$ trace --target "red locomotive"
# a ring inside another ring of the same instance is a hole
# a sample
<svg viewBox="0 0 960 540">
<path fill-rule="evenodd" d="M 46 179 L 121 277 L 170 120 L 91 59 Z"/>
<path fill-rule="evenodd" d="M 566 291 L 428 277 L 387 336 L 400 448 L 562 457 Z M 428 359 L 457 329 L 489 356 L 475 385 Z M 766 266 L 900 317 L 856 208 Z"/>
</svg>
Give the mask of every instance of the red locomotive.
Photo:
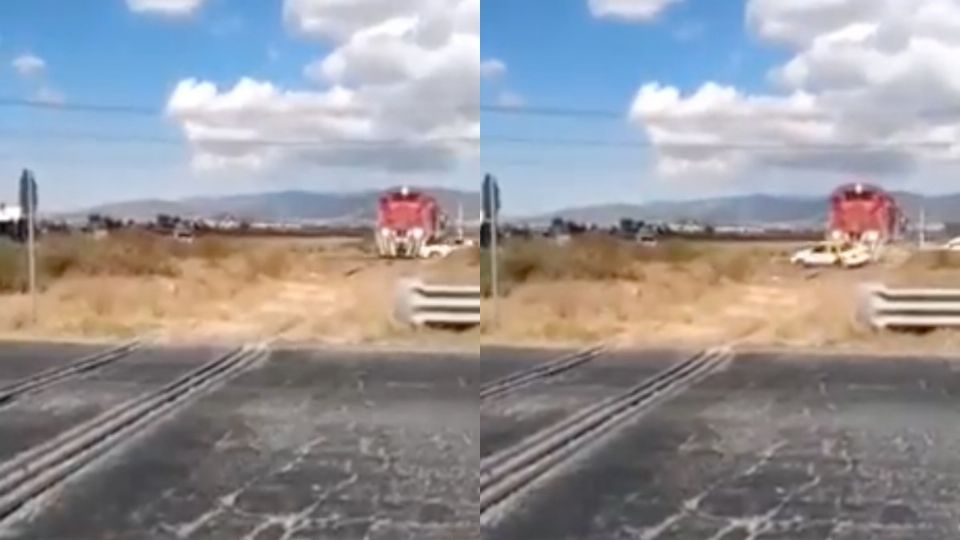
<svg viewBox="0 0 960 540">
<path fill-rule="evenodd" d="M 877 186 L 860 183 L 843 185 L 832 194 L 830 202 L 829 234 L 831 239 L 839 241 L 882 243 L 888 242 L 896 237 L 901 227 L 903 216 L 894 197 Z"/>
<path fill-rule="evenodd" d="M 445 218 L 437 200 L 432 196 L 405 188 L 389 192 L 381 196 L 378 207 L 376 238 L 379 255 L 385 258 L 418 258 L 424 255 L 424 247 L 440 240 L 445 224 Z"/>
</svg>

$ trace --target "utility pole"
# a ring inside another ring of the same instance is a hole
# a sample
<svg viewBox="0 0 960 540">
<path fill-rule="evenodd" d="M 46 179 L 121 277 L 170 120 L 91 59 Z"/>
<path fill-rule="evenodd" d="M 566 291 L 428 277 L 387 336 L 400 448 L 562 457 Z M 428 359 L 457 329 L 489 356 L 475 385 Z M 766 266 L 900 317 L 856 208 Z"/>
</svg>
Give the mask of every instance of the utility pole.
<svg viewBox="0 0 960 540">
<path fill-rule="evenodd" d="M 489 174 L 484 177 L 483 188 L 483 208 L 485 221 L 489 224 L 489 255 L 492 304 L 492 324 L 495 329 L 499 327 L 499 298 L 498 243 L 498 215 L 500 207 L 500 195 L 497 180 Z"/>
<path fill-rule="evenodd" d="M 925 208 L 921 207 L 920 213 L 919 238 L 919 243 L 921 249 L 925 248 L 926 244 L 926 219 Z"/>
<path fill-rule="evenodd" d="M 38 306 L 37 295 L 35 234 L 36 216 L 38 203 L 37 184 L 32 171 L 25 169 L 22 174 L 20 185 L 20 194 L 21 212 L 25 214 L 28 231 L 28 260 L 29 288 L 32 306 L 32 320 L 35 324 L 38 319 Z"/>
<path fill-rule="evenodd" d="M 464 230 L 464 221 L 463 204 L 461 201 L 458 205 L 457 232 L 457 240 L 459 244 L 463 244 L 465 235 Z"/>
</svg>

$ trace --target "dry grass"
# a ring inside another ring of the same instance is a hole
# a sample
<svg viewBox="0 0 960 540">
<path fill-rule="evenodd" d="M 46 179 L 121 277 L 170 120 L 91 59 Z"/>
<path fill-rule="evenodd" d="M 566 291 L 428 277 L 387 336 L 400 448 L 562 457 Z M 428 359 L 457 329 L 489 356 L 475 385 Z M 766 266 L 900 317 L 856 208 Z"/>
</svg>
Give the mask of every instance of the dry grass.
<svg viewBox="0 0 960 540">
<path fill-rule="evenodd" d="M 52 338 L 125 337 L 154 331 L 173 340 L 253 339 L 278 334 L 291 339 L 345 343 L 408 341 L 477 345 L 482 342 L 570 345 L 605 340 L 632 346 L 705 346 L 731 342 L 762 346 L 909 349 L 958 346 L 958 333 L 944 332 L 922 337 L 875 334 L 860 327 L 853 318 L 856 285 L 864 281 L 960 286 L 959 255 L 928 253 L 891 255 L 888 263 L 856 271 L 833 269 L 812 273 L 789 266 L 784 256 L 793 246 L 768 245 L 724 245 L 670 242 L 651 248 L 604 238 L 581 238 L 564 247 L 541 241 L 508 243 L 504 250 L 502 279 L 508 294 L 502 299 L 501 326 L 492 328 L 488 303 L 484 303 L 484 329 L 464 334 L 418 332 L 395 325 L 390 318 L 395 284 L 402 277 L 419 276 L 431 281 L 474 283 L 482 276 L 482 252 L 469 249 L 439 261 L 377 261 L 354 242 L 200 239 L 191 245 L 145 235 L 118 235 L 102 240 L 80 237 L 45 238 L 40 248 L 41 289 L 38 322 L 32 322 L 30 299 L 24 295 L 24 255 L 19 247 L 0 243 L 0 247 L 0 335 Z"/>
<path fill-rule="evenodd" d="M 890 272 L 887 282 L 893 285 L 908 286 L 941 287 L 960 287 L 960 253 L 940 251 L 914 253 L 908 256 L 905 261 Z"/>
<path fill-rule="evenodd" d="M 960 252 L 940 251 L 931 251 L 927 252 L 920 252 L 912 254 L 903 266 L 908 269 L 929 270 L 933 271 L 946 270 L 960 270 Z"/>
<path fill-rule="evenodd" d="M 8 294 L 0 295 L 0 333 L 9 337 L 78 338 L 121 337 L 154 332 L 172 339 L 228 339 L 247 340 L 281 333 L 295 338 L 345 342 L 412 337 L 410 330 L 394 327 L 389 317 L 394 285 L 400 275 L 429 272 L 418 263 L 393 265 L 364 257 L 352 243 L 332 244 L 323 241 L 247 240 L 201 238 L 189 245 L 165 238 L 139 234 L 121 234 L 98 240 L 82 236 L 45 238 L 38 249 L 42 289 L 38 301 L 39 321 L 32 322 L 30 299 L 22 293 L 24 280 L 23 253 L 19 246 L 0 246 L 0 287 Z M 456 262 L 447 271 L 456 271 Z"/>
<path fill-rule="evenodd" d="M 486 326 L 485 341 L 535 344 L 558 343 L 583 344 L 601 339 L 631 346 L 704 346 L 722 343 L 788 347 L 876 349 L 907 351 L 919 347 L 938 349 L 958 343 L 958 332 L 940 332 L 924 338 L 876 333 L 863 327 L 855 318 L 858 286 L 864 282 L 883 282 L 893 285 L 960 286 L 960 255 L 942 253 L 892 254 L 887 263 L 851 272 L 835 268 L 813 273 L 789 266 L 786 255 L 795 247 L 785 245 L 668 243 L 653 249 L 605 240 L 582 239 L 563 248 L 541 242 L 518 244 L 508 248 L 507 257 L 515 257 L 504 277 L 509 294 L 502 300 L 501 327 Z"/>
<path fill-rule="evenodd" d="M 573 239 L 568 245 L 559 245 L 543 240 L 527 241 L 509 244 L 503 253 L 501 284 L 507 292 L 522 284 L 568 280 L 581 281 L 608 281 L 642 283 L 648 280 L 648 269 L 666 266 L 677 274 L 694 274 L 712 283 L 748 281 L 758 268 L 777 258 L 767 250 L 735 248 L 724 249 L 709 245 L 678 241 L 669 241 L 653 247 L 630 243 L 605 236 L 587 237 Z"/>
</svg>

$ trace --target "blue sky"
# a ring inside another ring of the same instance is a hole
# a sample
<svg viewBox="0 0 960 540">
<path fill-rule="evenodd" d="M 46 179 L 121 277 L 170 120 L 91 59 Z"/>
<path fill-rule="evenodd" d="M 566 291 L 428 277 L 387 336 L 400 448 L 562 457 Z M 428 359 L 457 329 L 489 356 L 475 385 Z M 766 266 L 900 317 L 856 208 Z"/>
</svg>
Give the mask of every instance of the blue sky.
<svg viewBox="0 0 960 540">
<path fill-rule="evenodd" d="M 482 12 L 482 56 L 500 59 L 506 67 L 502 75 L 484 82 L 483 102 L 492 103 L 505 97 L 535 107 L 620 111 L 622 116 L 609 119 L 557 118 L 486 113 L 482 118 L 484 166 L 498 173 L 508 197 L 513 196 L 521 207 L 545 210 L 559 206 L 600 202 L 638 202 L 664 198 L 689 198 L 755 192 L 823 195 L 842 182 L 861 178 L 890 187 L 936 193 L 960 191 L 960 136 L 953 129 L 958 119 L 911 112 L 925 108 L 955 108 L 960 99 L 957 77 L 960 61 L 952 16 L 960 16 L 960 4 L 921 0 L 910 4 L 893 0 L 800 3 L 793 0 L 526 0 L 486 0 Z M 615 141 L 621 147 L 549 146 L 498 144 L 497 135 L 517 135 L 529 138 Z M 662 9 L 654 17 L 596 16 L 590 2 L 623 7 L 658 4 Z M 706 141 L 719 145 L 700 154 L 667 145 Z M 633 101 L 644 84 L 658 83 L 637 102 L 643 106 L 631 115 Z M 941 152 L 919 150 L 929 143 L 950 145 Z M 929 48 L 912 47 L 910 37 L 922 37 Z M 739 150 L 718 148 L 725 143 L 744 146 Z M 893 39 L 872 39 L 888 32 Z M 633 140 L 639 147 L 622 147 Z"/>
<path fill-rule="evenodd" d="M 305 67 L 331 53 L 340 42 L 297 32 L 284 17 L 283 2 L 275 0 L 198 0 L 199 9 L 182 16 L 134 12 L 124 0 L 91 0 L 80 2 L 57 0 L 4 0 L 0 5 L 0 98 L 43 99 L 52 96 L 66 105 L 85 104 L 128 105 L 148 110 L 143 114 L 108 114 L 0 106 L 0 177 L 11 180 L 0 184 L 0 199 L 11 200 L 21 168 L 35 169 L 46 209 L 57 210 L 131 198 L 173 198 L 190 195 L 263 191 L 278 189 L 348 190 L 380 187 L 405 181 L 444 185 L 470 185 L 480 175 L 478 162 L 448 171 L 392 174 L 375 169 L 295 164 L 259 171 L 236 170 L 198 172 L 191 166 L 192 150 L 176 120 L 163 113 L 178 82 L 192 78 L 217 85 L 225 101 L 229 90 L 243 78 L 270 84 L 283 91 L 317 92 L 324 89 L 306 77 Z M 43 69 L 29 75 L 18 72 L 14 61 L 28 55 L 43 60 Z M 267 133 L 264 138 L 287 139 Z"/>
<path fill-rule="evenodd" d="M 198 76 L 227 83 L 247 74 L 282 81 L 300 79 L 300 68 L 317 49 L 290 39 L 284 29 L 275 2 L 217 0 L 186 20 L 135 14 L 120 0 L 95 0 L 84 2 L 64 2 L 60 0 L 9 0 L 0 4 L 0 97 L 33 99 L 43 87 L 62 95 L 66 103 L 100 103 L 143 106 L 162 111 L 173 85 L 182 78 Z M 232 187 L 193 177 L 186 164 L 189 151 L 183 145 L 134 142 L 138 138 L 177 138 L 177 128 L 160 115 L 153 116 L 89 114 L 85 113 L 1 108 L 0 115 L 0 174 L 11 181 L 3 183 L 0 196 L 9 199 L 19 170 L 26 165 L 36 170 L 47 208 L 57 209 L 84 206 L 102 201 L 138 197 L 167 197 L 228 190 Z M 15 58 L 28 53 L 43 59 L 47 67 L 35 77 L 20 77 L 10 64 Z M 110 137 L 109 141 L 79 141 L 69 135 L 93 133 Z M 236 189 L 247 190 L 259 187 L 241 184 Z"/>
<path fill-rule="evenodd" d="M 951 81 L 960 68 L 960 49 L 928 20 L 898 10 L 898 0 L 880 0 L 860 10 L 836 9 L 836 3 L 797 4 L 789 0 L 620 0 L 619 6 L 661 5 L 656 17 L 604 16 L 590 9 L 611 0 L 485 0 L 480 10 L 480 0 L 358 0 L 352 13 L 318 0 L 3 0 L 0 4 L 0 99 L 24 99 L 64 105 L 48 110 L 0 105 L 0 179 L 0 199 L 10 199 L 21 167 L 36 170 L 47 209 L 75 208 L 111 200 L 289 189 L 354 190 L 409 182 L 475 189 L 487 170 L 499 176 L 510 213 L 538 212 L 575 204 L 697 197 L 748 192 L 821 194 L 852 175 L 865 175 L 890 187 L 938 192 L 959 191 L 955 154 L 885 147 L 866 157 L 854 147 L 899 141 L 960 143 L 960 133 L 945 132 L 943 123 L 905 117 L 883 124 L 849 114 L 960 103 L 960 85 Z M 889 50 L 858 34 L 864 26 L 924 37 L 933 48 L 921 55 L 910 49 Z M 614 113 L 608 119 L 530 114 L 541 108 L 602 110 Z M 132 105 L 136 114 L 103 114 L 68 110 L 79 104 Z M 486 111 L 477 119 L 462 114 L 476 103 L 479 84 L 481 104 L 514 106 L 519 114 Z M 692 140 L 742 144 L 747 150 L 684 148 Z M 853 146 L 847 151 L 811 151 L 806 144 Z M 819 118 L 817 125 L 787 119 L 798 112 Z M 917 0 L 916 9 L 944 7 L 934 0 Z M 767 141 L 775 146 L 762 152 L 748 149 Z"/>
<path fill-rule="evenodd" d="M 506 134 L 535 138 L 588 139 L 641 142 L 645 138 L 627 122 L 628 107 L 642 82 L 661 81 L 691 92 L 707 80 L 726 82 L 751 90 L 766 87 L 765 73 L 780 58 L 776 50 L 756 47 L 744 32 L 743 2 L 691 1 L 663 13 L 656 21 L 642 23 L 602 20 L 592 17 L 585 0 L 533 0 L 529 1 L 487 0 L 482 9 L 482 55 L 502 59 L 507 65 L 507 75 L 483 86 L 483 102 L 495 103 L 503 91 L 521 96 L 527 104 L 538 107 L 622 111 L 621 120 L 513 116 L 489 113 L 482 118 L 483 137 Z M 712 194 L 709 186 L 665 183 L 651 173 L 651 152 L 643 148 L 550 147 L 503 144 L 484 140 L 484 165 L 498 172 L 509 191 L 542 210 L 573 203 L 640 201 L 659 198 L 695 197 Z"/>
</svg>

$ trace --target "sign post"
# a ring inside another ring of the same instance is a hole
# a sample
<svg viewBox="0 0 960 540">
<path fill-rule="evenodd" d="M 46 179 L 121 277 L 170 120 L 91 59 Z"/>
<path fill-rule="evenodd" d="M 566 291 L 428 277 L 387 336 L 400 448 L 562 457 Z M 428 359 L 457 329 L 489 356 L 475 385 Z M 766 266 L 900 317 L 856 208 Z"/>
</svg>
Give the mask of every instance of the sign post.
<svg viewBox="0 0 960 540">
<path fill-rule="evenodd" d="M 35 324 L 38 317 L 37 299 L 35 234 L 36 214 L 38 203 L 37 185 L 33 172 L 26 168 L 21 175 L 20 188 L 20 199 L 21 209 L 27 220 L 29 286 L 32 304 L 32 319 Z"/>
<path fill-rule="evenodd" d="M 492 323 L 494 328 L 499 327 L 499 278 L 498 249 L 498 215 L 500 208 L 500 193 L 497 179 L 488 173 L 483 180 L 483 206 L 484 216 L 488 224 L 489 246 L 490 258 L 489 256 L 491 287 L 491 293 L 493 301 L 493 312 Z"/>
</svg>

